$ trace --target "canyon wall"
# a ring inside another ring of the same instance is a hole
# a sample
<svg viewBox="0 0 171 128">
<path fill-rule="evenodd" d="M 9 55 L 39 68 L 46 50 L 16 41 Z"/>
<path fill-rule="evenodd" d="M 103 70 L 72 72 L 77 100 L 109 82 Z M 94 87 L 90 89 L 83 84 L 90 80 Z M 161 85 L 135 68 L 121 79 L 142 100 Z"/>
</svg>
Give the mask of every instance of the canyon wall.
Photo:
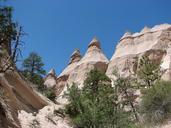
<svg viewBox="0 0 171 128">
<path fill-rule="evenodd" d="M 55 78 L 56 83 L 55 88 L 59 103 L 66 102 L 63 98 L 60 98 L 64 93 L 67 89 L 67 85 L 71 86 L 74 83 L 78 85 L 78 87 L 82 88 L 84 80 L 86 79 L 87 74 L 90 70 L 95 68 L 101 71 L 106 73 L 110 78 L 114 78 L 113 71 L 117 69 L 120 74 L 124 77 L 128 76 L 135 73 L 138 67 L 139 61 L 143 55 L 147 55 L 150 59 L 156 63 L 160 64 L 163 74 L 162 79 L 167 80 L 171 80 L 171 24 L 160 24 L 162 25 L 157 25 L 152 28 L 144 27 L 140 32 L 134 33 L 126 32 L 121 38 L 117 44 L 116 48 L 112 57 L 109 61 L 102 51 L 99 41 L 95 38 L 91 41 L 86 52 L 84 56 L 82 57 L 78 49 L 74 51 L 70 58 L 68 65 L 56 79 Z"/>
</svg>

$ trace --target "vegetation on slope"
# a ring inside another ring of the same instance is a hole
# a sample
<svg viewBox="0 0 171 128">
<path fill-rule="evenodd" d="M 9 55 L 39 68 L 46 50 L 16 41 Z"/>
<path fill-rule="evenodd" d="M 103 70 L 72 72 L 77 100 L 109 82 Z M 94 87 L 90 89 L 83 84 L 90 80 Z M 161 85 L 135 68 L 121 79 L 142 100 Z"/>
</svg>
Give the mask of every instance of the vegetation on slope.
<svg viewBox="0 0 171 128">
<path fill-rule="evenodd" d="M 150 125 L 161 124 L 170 117 L 171 111 L 171 82 L 161 81 L 161 73 L 159 69 L 159 65 L 152 62 L 147 56 L 143 56 L 140 62 L 139 68 L 134 76 L 137 76 L 133 78 L 129 77 L 131 76 L 126 77 L 122 77 L 117 73 L 115 73 L 116 78 L 113 82 L 115 87 L 112 87 L 110 79 L 103 73 L 95 69 L 91 71 L 87 76 L 87 78 L 84 83 L 84 87 L 80 90 L 77 85 L 73 84 L 68 90 L 67 96 L 70 102 L 65 109 L 65 113 L 69 115 L 74 123 L 77 127 L 88 128 L 99 128 L 104 127 L 108 128 L 112 127 L 117 128 L 129 128 L 140 127 L 139 124 L 150 127 Z M 140 102 L 139 106 L 135 105 L 135 98 L 134 91 L 138 89 L 142 90 L 142 98 L 141 96 L 142 101 Z M 130 109 L 129 111 L 125 111 L 125 107 L 129 107 Z"/>
<path fill-rule="evenodd" d="M 143 94 L 140 110 L 141 115 L 144 115 L 144 120 L 146 123 L 154 125 L 155 124 L 160 124 L 164 122 L 164 121 L 170 117 L 171 113 L 171 82 L 161 81 L 160 81 L 156 83 L 155 84 L 152 88 L 148 89 L 147 93 L 144 96 Z"/>
<path fill-rule="evenodd" d="M 78 88 L 74 83 L 72 86 L 69 90 L 69 92 L 67 95 L 69 98 L 70 103 L 66 106 L 66 113 L 72 118 L 74 123 L 77 127 L 90 128 L 108 128 L 112 127 L 117 128 L 131 128 L 135 127 L 135 126 L 129 117 L 129 112 L 125 112 L 120 106 L 117 99 L 116 94 L 114 87 L 112 87 L 111 82 L 111 80 L 103 73 L 95 69 L 95 70 L 90 71 L 88 75 L 86 80 L 85 80 L 83 89 L 78 89 Z"/>
<path fill-rule="evenodd" d="M 25 77 L 26 78 L 31 82 L 36 85 L 38 86 L 36 87 L 38 90 L 39 91 L 46 96 L 46 97 L 55 102 L 55 100 L 56 96 L 54 91 L 53 89 L 49 89 L 45 88 L 44 84 L 44 80 L 43 78 L 46 72 L 43 67 L 44 65 L 43 61 L 42 60 L 41 56 L 40 56 L 36 53 L 35 52 L 31 52 L 28 57 L 24 60 L 22 66 L 23 64 L 23 70 L 21 72 Z"/>
</svg>

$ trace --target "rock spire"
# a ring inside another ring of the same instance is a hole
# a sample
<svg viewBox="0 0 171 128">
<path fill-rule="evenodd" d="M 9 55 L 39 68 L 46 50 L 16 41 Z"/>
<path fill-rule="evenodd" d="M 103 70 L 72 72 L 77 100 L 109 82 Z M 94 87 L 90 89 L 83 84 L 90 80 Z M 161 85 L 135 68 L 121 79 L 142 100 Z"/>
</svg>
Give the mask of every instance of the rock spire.
<svg viewBox="0 0 171 128">
<path fill-rule="evenodd" d="M 56 81 L 57 77 L 54 69 L 51 69 L 48 73 L 44 81 L 44 85 L 48 88 L 52 88 L 52 87 L 56 86 L 57 82 Z"/>
<path fill-rule="evenodd" d="M 80 51 L 79 49 L 75 49 L 70 58 L 70 60 L 69 64 L 71 64 L 77 62 L 81 60 L 81 56 Z"/>
</svg>

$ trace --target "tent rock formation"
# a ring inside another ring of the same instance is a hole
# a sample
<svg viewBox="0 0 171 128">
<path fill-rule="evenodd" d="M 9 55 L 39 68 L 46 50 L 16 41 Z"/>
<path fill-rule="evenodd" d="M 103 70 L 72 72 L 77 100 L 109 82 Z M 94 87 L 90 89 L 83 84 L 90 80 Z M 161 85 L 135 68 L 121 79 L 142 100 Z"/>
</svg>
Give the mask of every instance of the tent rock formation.
<svg viewBox="0 0 171 128">
<path fill-rule="evenodd" d="M 59 95 L 58 102 L 62 103 L 66 103 L 67 102 L 63 99 L 65 98 L 61 98 L 64 93 L 67 89 L 67 85 L 71 86 L 74 82 L 75 83 L 77 84 L 79 88 L 82 88 L 84 80 L 86 79 L 86 76 L 89 71 L 95 68 L 101 71 L 106 72 L 107 66 L 109 61 L 108 60 L 102 51 L 100 46 L 100 42 L 95 38 L 93 38 L 93 39 L 90 43 L 88 47 L 87 51 L 83 57 L 82 59 L 79 51 L 74 51 L 74 53 L 71 57 L 71 60 L 73 60 L 73 55 L 78 58 L 74 58 L 74 60 L 76 59 L 77 61 L 71 61 L 74 63 L 69 63 L 69 65 L 64 70 L 58 78 L 58 82 L 56 88 L 57 86 L 58 91 L 57 91 Z"/>
<path fill-rule="evenodd" d="M 144 55 L 147 55 L 150 59 L 156 63 L 161 63 L 162 61 L 161 68 L 162 71 L 163 69 L 164 75 L 161 77 L 166 80 L 171 80 L 171 56 L 170 52 L 171 42 L 171 25 L 169 24 L 160 24 L 162 25 L 157 25 L 151 28 L 147 27 L 144 27 L 140 32 L 134 33 L 127 32 L 123 35 L 119 41 L 115 51 L 112 57 L 109 62 L 108 60 L 102 51 L 100 44 L 100 42 L 95 38 L 92 39 L 84 56 L 81 58 L 80 52 L 79 50 L 75 50 L 71 56 L 70 60 L 68 65 L 58 77 L 57 79 L 57 83 L 55 87 L 56 93 L 59 97 L 57 101 L 62 102 L 64 101 L 61 97 L 67 89 L 67 85 L 71 86 L 73 82 L 77 84 L 79 88 L 82 88 L 83 84 L 83 83 L 86 78 L 87 73 L 92 69 L 96 68 L 101 71 L 105 72 L 108 76 L 112 78 L 114 75 L 113 76 L 113 71 L 114 69 L 118 69 L 119 73 L 123 76 L 127 76 L 133 73 L 137 70 L 140 58 Z"/>
<path fill-rule="evenodd" d="M 56 77 L 57 77 L 54 69 L 51 69 L 47 75 L 44 80 L 44 84 L 46 88 L 52 88 L 57 84 Z"/>
</svg>

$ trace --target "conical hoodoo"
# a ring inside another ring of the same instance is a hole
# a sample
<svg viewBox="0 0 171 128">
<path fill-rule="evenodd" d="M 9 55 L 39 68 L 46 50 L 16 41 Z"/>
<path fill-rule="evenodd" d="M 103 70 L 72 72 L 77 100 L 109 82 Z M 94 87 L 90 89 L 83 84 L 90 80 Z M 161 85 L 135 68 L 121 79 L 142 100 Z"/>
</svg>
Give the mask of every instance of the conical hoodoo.
<svg viewBox="0 0 171 128">
<path fill-rule="evenodd" d="M 73 53 L 71 55 L 70 60 L 67 66 L 58 77 L 57 79 L 57 83 L 55 87 L 56 95 L 59 95 L 64 89 L 68 83 L 68 80 L 71 74 L 73 74 L 73 72 L 76 67 L 78 63 L 81 59 L 82 55 L 81 57 L 80 51 L 79 49 L 75 49 Z"/>
<path fill-rule="evenodd" d="M 108 60 L 107 58 L 102 51 L 100 46 L 100 42 L 95 38 L 93 38 L 88 47 L 87 51 L 83 57 L 77 64 L 76 68 L 74 70 L 71 74 L 68 80 L 68 84 L 72 84 L 73 82 L 78 84 L 79 87 L 82 87 L 84 81 L 88 72 L 91 70 L 95 68 L 101 71 L 105 72 L 107 68 Z"/>
<path fill-rule="evenodd" d="M 75 49 L 70 58 L 70 60 L 67 66 L 62 72 L 59 76 L 58 78 L 62 77 L 63 76 L 69 76 L 76 66 L 79 61 L 80 61 L 82 57 L 80 53 L 80 50 L 79 49 Z"/>
<path fill-rule="evenodd" d="M 65 100 L 62 98 L 60 98 L 64 93 L 67 89 L 67 87 L 66 85 L 70 86 L 74 83 L 76 83 L 80 89 L 81 88 L 83 87 L 83 83 L 86 78 L 88 72 L 95 68 L 98 70 L 105 72 L 106 72 L 107 67 L 109 62 L 107 58 L 102 51 L 100 46 L 100 42 L 95 38 L 93 38 L 89 45 L 86 53 L 80 61 L 79 60 L 78 58 L 80 57 L 78 53 L 80 52 L 76 51 L 75 51 L 73 55 L 71 57 L 71 60 L 67 68 L 63 71 L 58 79 L 59 82 L 58 83 L 57 88 L 59 88 L 59 86 L 62 86 L 62 88 L 59 92 L 61 91 L 62 92 L 57 94 L 59 94 L 58 102 L 63 103 L 65 104 Z M 74 54 L 75 59 L 72 58 L 73 56 Z M 72 60 L 77 60 L 76 62 Z M 71 63 L 72 62 L 74 63 Z"/>
<path fill-rule="evenodd" d="M 80 51 L 79 49 L 76 49 L 71 56 L 70 59 L 69 65 L 79 61 L 81 60 L 81 56 Z"/>
<path fill-rule="evenodd" d="M 44 80 L 44 84 L 46 87 L 47 88 L 51 88 L 55 86 L 56 86 L 57 82 L 57 77 L 54 69 L 51 69 Z"/>
<path fill-rule="evenodd" d="M 88 48 L 94 46 L 98 47 L 97 48 L 101 49 L 100 44 L 100 43 L 96 37 L 94 37 L 90 43 L 88 47 Z"/>
</svg>

